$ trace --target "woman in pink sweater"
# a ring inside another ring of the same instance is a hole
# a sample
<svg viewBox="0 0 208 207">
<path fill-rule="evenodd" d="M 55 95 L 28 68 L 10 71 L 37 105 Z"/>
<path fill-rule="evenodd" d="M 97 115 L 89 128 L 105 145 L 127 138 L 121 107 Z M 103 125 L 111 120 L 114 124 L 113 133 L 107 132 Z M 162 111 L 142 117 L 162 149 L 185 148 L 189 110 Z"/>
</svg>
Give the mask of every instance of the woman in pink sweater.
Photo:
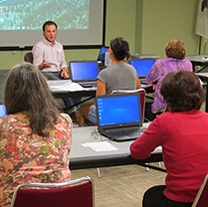
<svg viewBox="0 0 208 207">
<path fill-rule="evenodd" d="M 205 176 L 208 172 L 208 114 L 200 110 L 201 105 L 203 101 L 203 90 L 198 77 L 194 73 L 187 71 L 181 71 L 177 72 L 171 72 L 163 80 L 161 88 L 161 93 L 167 105 L 167 112 L 157 116 L 145 131 L 143 135 L 132 143 L 130 149 L 132 157 L 136 159 L 144 159 L 150 156 L 150 154 L 156 147 L 161 146 L 162 150 L 163 160 L 167 171 L 167 175 L 165 181 L 165 185 L 155 186 L 146 191 L 143 198 L 143 207 L 154 207 L 152 206 L 162 207 L 166 206 L 171 207 L 191 207 L 192 204 Z"/>
</svg>

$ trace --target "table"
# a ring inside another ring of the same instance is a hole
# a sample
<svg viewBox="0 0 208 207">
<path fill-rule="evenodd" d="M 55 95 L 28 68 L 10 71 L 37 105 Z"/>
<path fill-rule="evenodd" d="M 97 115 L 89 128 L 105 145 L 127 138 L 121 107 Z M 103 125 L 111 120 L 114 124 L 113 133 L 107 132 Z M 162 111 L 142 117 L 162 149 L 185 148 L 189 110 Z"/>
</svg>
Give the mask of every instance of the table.
<svg viewBox="0 0 208 207">
<path fill-rule="evenodd" d="M 75 105 L 79 105 L 95 97 L 96 93 L 96 87 L 88 88 L 84 88 L 78 84 L 76 83 L 74 83 L 69 79 L 65 80 L 48 80 L 47 83 L 52 94 L 54 98 L 60 98 L 79 97 L 88 97 L 86 98 L 81 100 L 80 102 L 73 105 L 64 109 L 65 111 L 75 106 Z"/>
<path fill-rule="evenodd" d="M 158 162 L 162 161 L 162 152 L 161 147 L 156 148 L 152 153 L 150 157 L 144 160 L 136 160 L 131 157 L 129 147 L 133 141 L 128 141 L 120 142 L 112 141 L 98 134 L 97 138 L 92 135 L 92 133 L 96 133 L 97 126 L 92 126 L 88 127 L 78 127 L 73 129 L 72 140 L 72 146 L 70 154 L 70 170 L 76 169 L 95 168 L 113 166 L 132 164 L 144 164 L 150 162 Z M 106 150 L 107 149 L 106 145 L 110 145 L 109 151 L 99 151 L 100 147 L 102 148 L 104 145 Z M 93 146 L 93 144 L 98 144 L 97 151 L 92 149 L 90 146 Z M 144 126 L 147 127 L 150 123 L 144 123 Z M 116 150 L 110 150 L 111 147 L 118 149 Z"/>
<path fill-rule="evenodd" d="M 162 161 L 162 154 L 161 148 L 157 148 L 151 155 L 150 157 L 144 160 L 137 160 L 133 159 L 130 155 L 129 146 L 133 141 L 118 142 L 112 141 L 100 135 L 97 131 L 97 126 L 93 126 L 89 127 L 78 127 L 73 129 L 72 148 L 70 154 L 70 169 L 76 169 L 95 168 L 111 166 L 133 164 L 144 164 L 150 162 L 157 162 Z M 77 96 L 88 96 L 95 97 L 96 92 L 96 88 L 84 88 L 78 85 L 74 84 L 69 80 L 59 80 L 57 81 L 47 81 L 47 82 L 52 93 L 55 98 L 59 98 Z M 102 151 L 96 151 L 91 148 L 94 144 L 98 144 L 98 147 L 106 147 L 106 145 L 110 145 L 110 147 L 116 148 L 116 150 Z M 149 123 L 143 123 L 147 127 Z M 148 90 L 152 91 L 152 88 L 148 88 Z M 87 145 L 91 145 L 87 147 L 82 145 Z M 94 138 L 97 134 L 97 139 Z M 93 135 L 91 134 L 94 133 L 94 137 Z"/>
<path fill-rule="evenodd" d="M 88 97 L 90 96 L 95 97 L 96 93 L 96 87 L 88 88 L 84 88 L 80 86 L 80 85 L 76 83 L 72 83 L 70 79 L 66 80 L 51 80 L 47 81 L 50 90 L 55 98 L 59 98 L 76 97 Z M 141 84 L 141 87 L 145 89 L 146 93 L 152 93 L 153 91 L 152 87 L 147 87 L 147 85 L 143 84 Z M 70 86 L 71 84 L 72 86 L 72 87 Z"/>
<path fill-rule="evenodd" d="M 48 87 L 49 85 L 50 90 L 55 98 L 63 98 L 74 97 L 78 97 L 93 96 L 94 97 L 96 93 L 96 87 L 88 88 L 83 88 L 83 87 L 76 83 L 72 83 L 70 79 L 66 79 L 68 80 L 51 80 L 47 81 Z"/>
<path fill-rule="evenodd" d="M 80 102 L 73 105 L 69 107 L 64 108 L 63 110 L 66 111 L 73 107 L 81 104 L 92 99 L 96 96 L 96 87 L 89 88 L 85 88 L 76 83 L 74 83 L 69 79 L 65 80 L 48 80 L 47 83 L 54 98 L 60 98 L 79 97 L 88 97 L 86 98 L 81 100 Z M 147 85 L 143 84 L 141 84 L 141 87 L 145 89 L 146 93 L 154 93 L 153 87 L 147 87 Z"/>
<path fill-rule="evenodd" d="M 205 72 L 201 73 L 196 73 L 197 76 L 204 82 L 206 82 L 206 93 L 205 108 L 205 112 L 208 112 L 208 90 L 207 85 L 208 87 L 207 83 L 208 85 L 208 73 L 203 73 Z"/>
<path fill-rule="evenodd" d="M 190 60 L 192 64 L 193 68 L 193 72 L 199 72 L 203 71 L 204 69 L 208 67 L 208 55 L 189 55 L 191 56 L 186 56 L 186 58 Z M 202 68 L 200 70 L 196 71 L 195 71 L 195 67 L 198 66 L 202 66 Z"/>
</svg>

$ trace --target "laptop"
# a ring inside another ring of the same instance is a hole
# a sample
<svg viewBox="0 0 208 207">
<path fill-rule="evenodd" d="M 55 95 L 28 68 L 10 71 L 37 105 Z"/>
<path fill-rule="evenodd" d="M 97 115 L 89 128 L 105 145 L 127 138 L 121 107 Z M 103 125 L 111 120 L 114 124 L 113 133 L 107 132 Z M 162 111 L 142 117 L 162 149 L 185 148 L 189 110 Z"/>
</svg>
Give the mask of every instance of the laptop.
<svg viewBox="0 0 208 207">
<path fill-rule="evenodd" d="M 78 83 L 79 84 L 83 87 L 91 88 L 92 87 L 96 87 L 97 82 L 97 78 L 99 71 L 97 61 L 70 61 L 69 64 L 69 71 L 72 82 Z"/>
<path fill-rule="evenodd" d="M 106 46 L 102 46 L 100 49 L 97 59 L 98 65 L 100 69 L 101 67 L 101 69 L 106 67 L 105 64 L 105 55 L 106 51 L 110 48 Z"/>
<path fill-rule="evenodd" d="M 134 140 L 139 137 L 140 137 L 142 133 L 141 129 L 143 122 L 141 110 L 140 105 L 140 98 L 138 93 L 124 93 L 120 94 L 115 94 L 99 96 L 95 97 L 96 110 L 98 122 L 98 130 L 100 134 L 107 137 L 112 140 L 119 141 L 125 141 Z"/>
<path fill-rule="evenodd" d="M 0 104 L 0 114 L 1 118 L 2 116 L 6 116 L 6 109 L 4 104 Z"/>
<path fill-rule="evenodd" d="M 145 59 L 147 58 L 143 59 L 132 59 L 130 60 L 130 64 L 136 69 L 137 73 L 138 76 L 141 82 L 141 83 L 146 84 L 146 77 L 150 71 L 152 67 L 156 60 L 157 59 L 149 58 Z"/>
</svg>

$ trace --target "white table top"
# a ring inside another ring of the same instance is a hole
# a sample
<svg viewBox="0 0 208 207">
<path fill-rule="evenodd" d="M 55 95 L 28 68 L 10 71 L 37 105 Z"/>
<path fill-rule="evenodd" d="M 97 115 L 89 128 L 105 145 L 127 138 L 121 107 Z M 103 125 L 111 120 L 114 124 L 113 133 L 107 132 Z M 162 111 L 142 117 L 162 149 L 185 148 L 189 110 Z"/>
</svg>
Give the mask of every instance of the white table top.
<svg viewBox="0 0 208 207">
<path fill-rule="evenodd" d="M 116 159 L 120 157 L 122 157 L 126 158 L 130 156 L 130 152 L 129 148 L 131 144 L 133 141 L 116 142 L 102 136 L 97 132 L 97 126 L 91 126 L 89 127 L 78 127 L 73 129 L 72 138 L 72 146 L 71 150 L 70 155 L 71 162 L 74 162 L 79 163 L 79 161 L 91 162 L 94 160 L 103 160 L 107 161 L 109 159 Z M 153 154 L 157 154 L 162 152 L 162 151 L 161 147 L 157 147 L 152 153 Z M 144 123 L 144 126 L 146 127 L 150 124 L 148 123 Z"/>
<path fill-rule="evenodd" d="M 202 72 L 198 73 L 194 73 L 198 76 L 208 77 L 208 72 Z"/>
<path fill-rule="evenodd" d="M 66 79 L 68 80 L 48 80 L 47 83 L 49 87 L 49 88 L 52 93 L 57 92 L 70 91 L 68 92 L 84 91 L 96 91 L 96 87 L 89 88 L 85 88 L 80 85 L 77 83 L 72 82 L 70 79 Z"/>
<path fill-rule="evenodd" d="M 189 55 L 191 56 L 187 56 L 185 57 L 191 61 L 195 62 L 208 63 L 208 55 Z"/>
</svg>

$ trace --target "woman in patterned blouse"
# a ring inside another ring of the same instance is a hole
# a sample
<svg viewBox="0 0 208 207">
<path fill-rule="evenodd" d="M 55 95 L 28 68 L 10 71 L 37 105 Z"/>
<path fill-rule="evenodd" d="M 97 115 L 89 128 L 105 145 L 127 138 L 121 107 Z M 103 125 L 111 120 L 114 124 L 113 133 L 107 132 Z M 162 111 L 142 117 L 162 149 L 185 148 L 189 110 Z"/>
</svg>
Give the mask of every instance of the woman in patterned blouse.
<svg viewBox="0 0 208 207">
<path fill-rule="evenodd" d="M 0 117 L 0 200 L 1 206 L 9 207 L 14 190 L 17 185 L 24 182 L 62 182 L 70 179 L 69 160 L 69 155 L 71 147 L 72 122 L 69 116 L 60 112 L 56 103 L 51 94 L 46 81 L 44 77 L 36 67 L 28 63 L 15 66 L 9 73 L 5 84 L 4 99 L 7 115 L 4 117 Z"/>
</svg>

